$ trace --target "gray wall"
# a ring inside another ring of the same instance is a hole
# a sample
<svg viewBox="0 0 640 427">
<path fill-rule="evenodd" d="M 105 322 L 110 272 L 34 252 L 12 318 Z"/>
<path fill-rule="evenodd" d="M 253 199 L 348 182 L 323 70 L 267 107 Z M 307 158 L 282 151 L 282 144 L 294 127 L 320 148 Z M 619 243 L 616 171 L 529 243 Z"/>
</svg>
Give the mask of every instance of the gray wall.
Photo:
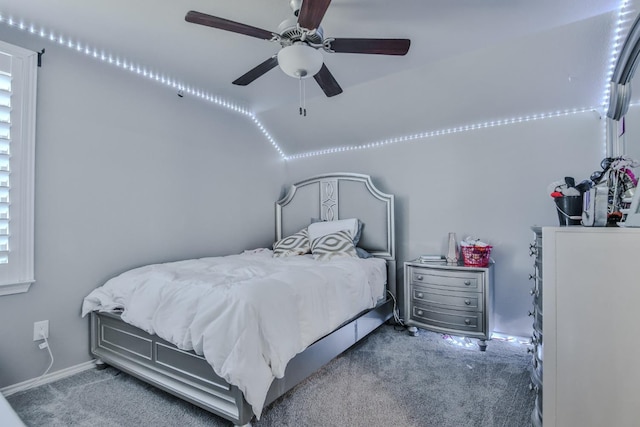
<svg viewBox="0 0 640 427">
<path fill-rule="evenodd" d="M 264 142 L 256 128 L 245 119 L 197 99 L 180 98 L 169 88 L 48 43 L 39 72 L 36 162 L 35 283 L 27 294 L 0 297 L 0 388 L 39 376 L 49 364 L 48 354 L 32 341 L 33 321 L 50 320 L 50 340 L 55 359 L 52 372 L 90 360 L 88 349 L 88 320 L 80 318 L 80 307 L 84 296 L 107 279 L 129 268 L 149 263 L 238 252 L 245 248 L 269 245 L 273 242 L 274 202 L 278 197 L 283 180 L 282 161 L 270 145 Z M 43 46 L 13 33 L 0 33 L 1 40 L 39 51 Z"/>
<path fill-rule="evenodd" d="M 455 232 L 459 240 L 471 234 L 494 244 L 492 256 L 496 262 L 495 269 L 496 332 L 530 337 L 532 321 L 526 314 L 531 307 L 529 274 L 533 272 L 533 261 L 529 256 L 528 246 L 533 240 L 531 225 L 559 225 L 555 207 L 546 189 L 549 184 L 566 176 L 573 176 L 578 180 L 586 179 L 596 169 L 604 156 L 603 123 L 594 112 L 530 122 L 456 134 L 364 151 L 350 152 L 295 161 L 287 164 L 287 181 L 292 182 L 309 175 L 326 172 L 347 171 L 369 174 L 383 191 L 396 195 L 396 225 L 399 265 L 422 254 L 446 254 L 448 232 Z M 399 284 L 404 276 L 399 272 Z"/>
<path fill-rule="evenodd" d="M 32 341 L 33 321 L 48 319 L 51 323 L 51 344 L 56 360 L 52 372 L 88 361 L 88 322 L 79 316 L 83 296 L 115 274 L 146 263 L 237 252 L 245 248 L 271 245 L 273 237 L 273 201 L 280 197 L 282 185 L 319 173 L 343 171 L 371 174 L 382 190 L 397 195 L 397 237 L 400 262 L 425 253 L 445 253 L 447 232 L 477 236 L 495 244 L 497 331 L 517 335 L 529 335 L 532 321 L 525 316 L 530 304 L 528 275 L 532 269 L 527 246 L 532 239 L 531 224 L 557 225 L 556 213 L 546 189 L 549 183 L 570 174 L 579 179 L 588 177 L 604 156 L 601 121 L 590 113 L 469 132 L 381 148 L 299 160 L 285 163 L 247 120 L 199 100 L 180 98 L 167 88 L 48 43 L 39 77 L 36 173 L 36 282 L 28 293 L 0 298 L 0 388 L 39 376 L 48 364 L 48 355 Z M 43 48 L 37 41 L 2 28 L 0 39 L 35 50 Z"/>
</svg>

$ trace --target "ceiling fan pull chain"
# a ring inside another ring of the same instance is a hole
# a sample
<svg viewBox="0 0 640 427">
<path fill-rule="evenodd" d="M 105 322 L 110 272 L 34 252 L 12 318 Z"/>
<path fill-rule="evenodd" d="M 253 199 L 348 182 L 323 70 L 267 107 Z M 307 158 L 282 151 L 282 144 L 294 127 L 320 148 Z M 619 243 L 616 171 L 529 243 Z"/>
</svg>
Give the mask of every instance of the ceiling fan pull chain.
<svg viewBox="0 0 640 427">
<path fill-rule="evenodd" d="M 299 77 L 299 99 L 300 105 L 299 110 L 299 114 L 306 117 L 306 99 L 305 88 L 305 84 L 302 78 L 303 77 Z"/>
<path fill-rule="evenodd" d="M 304 81 L 302 81 L 302 89 L 303 105 L 303 109 L 304 115 L 306 118 L 307 113 L 306 108 L 306 82 Z"/>
</svg>

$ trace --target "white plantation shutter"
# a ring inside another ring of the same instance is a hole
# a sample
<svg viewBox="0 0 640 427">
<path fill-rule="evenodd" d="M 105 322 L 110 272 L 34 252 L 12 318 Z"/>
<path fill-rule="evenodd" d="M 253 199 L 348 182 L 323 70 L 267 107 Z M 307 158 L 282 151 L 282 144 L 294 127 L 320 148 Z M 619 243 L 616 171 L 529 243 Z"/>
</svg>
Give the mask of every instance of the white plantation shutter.
<svg viewBox="0 0 640 427">
<path fill-rule="evenodd" d="M 10 153 L 11 131 L 11 79 L 10 70 L 4 69 L 0 69 L 0 264 L 7 264 L 9 256 L 9 232 L 10 190 Z"/>
<path fill-rule="evenodd" d="M 33 222 L 35 122 L 37 53 L 0 42 L 0 295 L 26 292 L 34 279 L 33 256 Z"/>
</svg>

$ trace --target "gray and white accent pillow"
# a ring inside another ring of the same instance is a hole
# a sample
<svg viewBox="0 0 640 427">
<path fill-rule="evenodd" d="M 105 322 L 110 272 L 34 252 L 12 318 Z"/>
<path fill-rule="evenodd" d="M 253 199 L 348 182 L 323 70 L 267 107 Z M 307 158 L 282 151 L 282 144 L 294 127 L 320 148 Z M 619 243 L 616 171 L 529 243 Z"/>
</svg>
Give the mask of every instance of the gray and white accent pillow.
<svg viewBox="0 0 640 427">
<path fill-rule="evenodd" d="M 309 239 L 312 241 L 317 238 L 334 232 L 345 230 L 349 232 L 355 247 L 357 245 L 360 238 L 362 223 L 356 218 L 350 218 L 341 220 L 312 222 L 308 227 Z"/>
<path fill-rule="evenodd" d="M 313 239 L 311 243 L 311 250 L 314 258 L 318 260 L 328 260 L 337 257 L 351 257 L 358 258 L 358 255 L 356 251 L 350 231 L 346 230 L 342 230 L 336 232 L 327 234 Z"/>
<path fill-rule="evenodd" d="M 273 244 L 273 257 L 284 257 L 302 255 L 309 253 L 311 250 L 307 227 L 298 232 L 282 239 Z"/>
</svg>

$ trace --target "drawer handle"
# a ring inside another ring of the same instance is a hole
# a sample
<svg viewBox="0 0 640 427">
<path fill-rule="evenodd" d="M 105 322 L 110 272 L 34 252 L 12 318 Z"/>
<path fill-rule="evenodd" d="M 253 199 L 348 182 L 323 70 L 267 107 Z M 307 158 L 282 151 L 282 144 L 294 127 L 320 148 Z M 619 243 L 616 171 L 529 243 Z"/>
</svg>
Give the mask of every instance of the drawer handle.
<svg viewBox="0 0 640 427">
<path fill-rule="evenodd" d="M 527 353 L 532 353 L 532 355 L 535 351 L 534 348 L 528 347 L 527 349 Z"/>
<path fill-rule="evenodd" d="M 529 280 L 533 280 L 537 279 L 537 275 L 536 277 L 535 273 L 533 274 L 529 274 Z"/>
<path fill-rule="evenodd" d="M 422 316 L 424 312 L 422 310 L 418 310 L 417 313 L 419 316 Z"/>
<path fill-rule="evenodd" d="M 465 280 L 464 284 L 467 286 L 470 286 L 471 285 L 471 281 L 469 280 Z"/>
<path fill-rule="evenodd" d="M 536 248 L 530 248 L 529 255 L 529 256 L 533 256 L 537 255 L 538 252 Z"/>
<path fill-rule="evenodd" d="M 423 280 L 423 276 L 422 275 L 418 275 L 417 277 L 416 275 L 416 279 L 421 281 Z"/>
<path fill-rule="evenodd" d="M 537 394 L 538 390 L 538 387 L 536 386 L 532 383 L 530 383 L 529 386 L 530 391 L 535 391 Z"/>
<path fill-rule="evenodd" d="M 418 292 L 417 294 L 417 298 L 423 298 L 424 296 L 422 292 Z"/>
<path fill-rule="evenodd" d="M 532 289 L 531 289 L 529 293 L 530 293 L 531 297 L 532 296 L 537 294 L 537 290 L 534 288 Z"/>
<path fill-rule="evenodd" d="M 472 302 L 468 299 L 465 299 L 464 302 L 466 305 L 470 305 L 471 303 Z"/>
<path fill-rule="evenodd" d="M 535 312 L 536 311 L 528 311 L 528 316 L 532 317 L 533 315 L 534 317 Z"/>
<path fill-rule="evenodd" d="M 471 323 L 470 318 L 469 320 L 468 318 L 464 320 L 464 322 L 466 325 L 470 325 Z"/>
</svg>

